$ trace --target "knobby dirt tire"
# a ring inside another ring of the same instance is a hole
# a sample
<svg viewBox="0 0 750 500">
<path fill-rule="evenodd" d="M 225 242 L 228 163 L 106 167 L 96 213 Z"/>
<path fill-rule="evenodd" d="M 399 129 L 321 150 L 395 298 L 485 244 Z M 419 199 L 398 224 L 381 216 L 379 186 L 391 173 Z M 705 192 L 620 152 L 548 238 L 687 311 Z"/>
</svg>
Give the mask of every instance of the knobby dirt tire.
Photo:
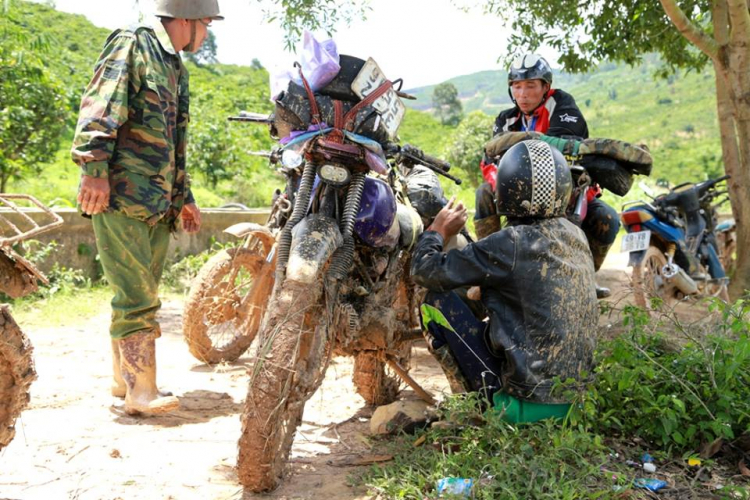
<svg viewBox="0 0 750 500">
<path fill-rule="evenodd" d="M 272 297 L 257 344 L 257 355 L 254 366 L 250 368 L 250 379 L 242 421 L 242 432 L 238 445 L 238 476 L 241 484 L 248 490 L 254 492 L 269 491 L 277 486 L 282 476 L 291 448 L 296 429 L 301 421 L 305 402 L 311 397 L 322 381 L 328 349 L 321 284 L 303 284 L 285 281 Z"/>
<path fill-rule="evenodd" d="M 15 435 L 15 421 L 29 403 L 29 389 L 31 384 L 36 378 L 32 354 L 33 350 L 28 339 L 13 319 L 7 306 L 3 304 L 0 308 L 0 451 L 9 444 Z"/>
<path fill-rule="evenodd" d="M 357 392 L 365 401 L 368 406 L 378 406 L 388 404 L 396 400 L 401 387 L 401 379 L 387 367 L 383 351 L 367 350 L 356 353 L 354 361 L 353 382 Z M 411 342 L 403 344 L 396 359 L 403 368 L 408 371 L 411 357 Z"/>
<path fill-rule="evenodd" d="M 255 339 L 267 302 L 268 295 L 273 285 L 273 270 L 262 254 L 242 248 L 233 248 L 214 255 L 201 269 L 192 286 L 184 307 L 183 334 L 191 354 L 201 362 L 213 364 L 225 361 L 235 361 L 245 352 Z"/>
</svg>

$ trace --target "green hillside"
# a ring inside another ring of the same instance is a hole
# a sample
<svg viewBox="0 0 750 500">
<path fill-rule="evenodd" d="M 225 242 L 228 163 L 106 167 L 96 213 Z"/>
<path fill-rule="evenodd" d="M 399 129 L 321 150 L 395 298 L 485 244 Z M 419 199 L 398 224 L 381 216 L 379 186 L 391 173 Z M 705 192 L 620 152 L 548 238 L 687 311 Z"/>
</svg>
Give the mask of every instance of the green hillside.
<svg viewBox="0 0 750 500">
<path fill-rule="evenodd" d="M 717 175 L 723 169 L 716 111 L 714 75 L 710 68 L 704 74 L 680 73 L 666 80 L 653 78 L 660 62 L 653 56 L 638 68 L 631 68 L 625 65 L 604 64 L 591 73 L 579 75 L 561 74 L 555 76 L 555 86 L 573 94 L 587 119 L 592 137 L 608 137 L 648 145 L 655 157 L 654 177 L 677 182 Z M 507 92 L 507 73 L 500 71 L 486 71 L 447 80 L 457 87 L 465 112 L 480 110 L 492 116 L 512 105 Z M 433 85 L 407 91 L 418 97 L 418 101 L 406 101 L 413 109 L 430 110 Z"/>
</svg>

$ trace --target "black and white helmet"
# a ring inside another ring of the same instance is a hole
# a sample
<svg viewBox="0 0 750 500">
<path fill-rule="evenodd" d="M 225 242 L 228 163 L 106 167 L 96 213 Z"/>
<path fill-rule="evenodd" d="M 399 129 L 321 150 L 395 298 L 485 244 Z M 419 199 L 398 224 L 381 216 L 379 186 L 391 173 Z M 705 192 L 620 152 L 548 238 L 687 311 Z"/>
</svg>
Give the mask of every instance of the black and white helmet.
<svg viewBox="0 0 750 500">
<path fill-rule="evenodd" d="M 525 80 L 533 80 L 537 79 L 545 81 L 551 86 L 553 79 L 552 69 L 547 61 L 542 57 L 536 54 L 524 54 L 516 59 L 512 64 L 508 72 L 508 81 L 509 87 L 513 82 Z"/>
<path fill-rule="evenodd" d="M 511 217 L 526 218 L 550 218 L 564 215 L 572 193 L 572 180 L 570 171 L 564 156 L 557 150 L 545 142 L 537 140 L 527 140 L 512 146 L 503 156 L 498 166 L 496 182 L 496 199 L 499 214 Z"/>
</svg>

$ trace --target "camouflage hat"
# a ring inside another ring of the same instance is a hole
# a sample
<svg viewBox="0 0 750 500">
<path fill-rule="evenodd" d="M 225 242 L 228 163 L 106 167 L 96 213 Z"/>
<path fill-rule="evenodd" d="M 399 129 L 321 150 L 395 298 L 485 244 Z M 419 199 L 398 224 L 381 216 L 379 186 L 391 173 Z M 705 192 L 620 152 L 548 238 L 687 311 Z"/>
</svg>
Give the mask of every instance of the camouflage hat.
<svg viewBox="0 0 750 500">
<path fill-rule="evenodd" d="M 156 0 L 156 6 L 155 15 L 161 17 L 166 17 L 178 19 L 186 19 L 191 20 L 209 18 L 216 20 L 223 20 L 224 18 L 220 13 L 218 0 Z"/>
</svg>

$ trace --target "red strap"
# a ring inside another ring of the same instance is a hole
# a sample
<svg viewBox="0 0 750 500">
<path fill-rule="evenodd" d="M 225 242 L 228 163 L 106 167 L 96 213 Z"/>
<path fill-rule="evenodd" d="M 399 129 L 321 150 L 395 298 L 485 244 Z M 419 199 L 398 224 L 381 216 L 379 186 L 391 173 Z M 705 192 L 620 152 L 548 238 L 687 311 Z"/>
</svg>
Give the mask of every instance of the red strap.
<svg viewBox="0 0 750 500">
<path fill-rule="evenodd" d="M 321 122 L 321 118 L 318 106 L 313 92 L 306 79 L 303 74 L 301 66 L 298 68 L 300 77 L 303 83 L 303 85 L 307 93 L 308 99 L 310 103 L 312 122 L 319 126 Z"/>
<path fill-rule="evenodd" d="M 378 88 L 363 99 L 350 109 L 348 113 L 344 117 L 344 127 L 347 128 L 354 119 L 359 110 L 372 103 L 383 95 L 392 88 L 392 81 L 387 80 L 382 84 Z"/>
<path fill-rule="evenodd" d="M 341 129 L 344 124 L 344 120 L 343 103 L 338 100 L 333 100 L 334 110 L 334 122 L 333 126 L 337 129 Z"/>
</svg>

